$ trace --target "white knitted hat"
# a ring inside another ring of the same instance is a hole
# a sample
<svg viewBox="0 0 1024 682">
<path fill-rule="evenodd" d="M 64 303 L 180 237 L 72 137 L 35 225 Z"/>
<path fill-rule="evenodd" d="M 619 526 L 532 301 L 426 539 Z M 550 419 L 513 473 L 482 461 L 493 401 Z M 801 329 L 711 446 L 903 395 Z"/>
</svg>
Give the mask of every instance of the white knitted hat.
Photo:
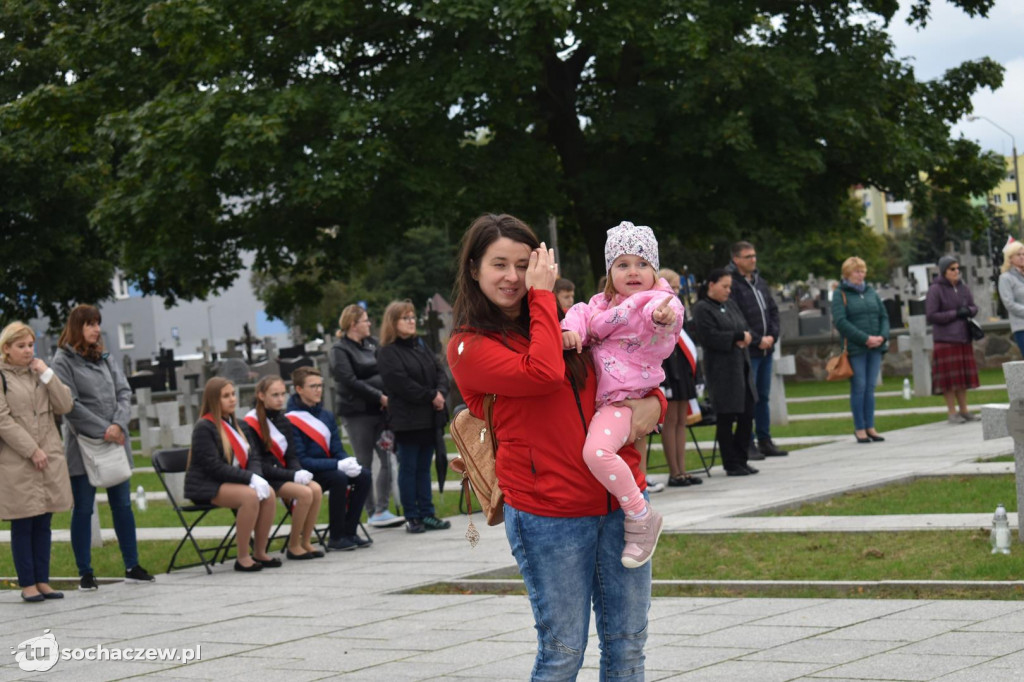
<svg viewBox="0 0 1024 682">
<path fill-rule="evenodd" d="M 626 254 L 639 256 L 648 261 L 655 270 L 660 269 L 657 241 L 651 228 L 646 226 L 637 226 L 628 221 L 623 221 L 616 227 L 608 230 L 605 248 L 606 272 L 610 270 L 612 264 L 617 257 Z"/>
</svg>

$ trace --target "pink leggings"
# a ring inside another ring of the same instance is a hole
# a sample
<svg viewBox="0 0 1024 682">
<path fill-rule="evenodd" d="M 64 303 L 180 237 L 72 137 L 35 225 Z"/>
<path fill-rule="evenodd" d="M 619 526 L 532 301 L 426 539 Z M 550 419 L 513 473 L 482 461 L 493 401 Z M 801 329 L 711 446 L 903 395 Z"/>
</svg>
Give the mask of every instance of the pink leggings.
<svg viewBox="0 0 1024 682">
<path fill-rule="evenodd" d="M 616 453 L 628 440 L 631 424 L 631 410 L 626 407 L 617 407 L 613 405 L 604 405 L 599 407 L 592 420 L 583 451 L 584 460 L 593 475 L 609 492 L 615 496 L 626 513 L 632 516 L 636 516 L 642 513 L 646 507 L 646 502 L 636 483 L 629 465 Z"/>
</svg>

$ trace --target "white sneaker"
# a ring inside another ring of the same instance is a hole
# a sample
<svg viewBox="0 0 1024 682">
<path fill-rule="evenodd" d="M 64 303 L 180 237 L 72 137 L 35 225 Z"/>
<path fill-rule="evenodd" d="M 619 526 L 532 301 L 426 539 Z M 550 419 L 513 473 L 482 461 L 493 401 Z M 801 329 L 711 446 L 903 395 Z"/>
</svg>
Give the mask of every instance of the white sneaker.
<svg viewBox="0 0 1024 682">
<path fill-rule="evenodd" d="M 400 526 L 405 522 L 404 516 L 397 516 L 393 514 L 388 510 L 370 516 L 368 520 L 368 524 L 374 527 L 379 528 L 395 527 Z"/>
<path fill-rule="evenodd" d="M 649 478 L 646 479 L 647 485 L 647 491 L 650 493 L 660 493 L 665 489 L 665 485 L 659 482 L 654 481 Z"/>
</svg>

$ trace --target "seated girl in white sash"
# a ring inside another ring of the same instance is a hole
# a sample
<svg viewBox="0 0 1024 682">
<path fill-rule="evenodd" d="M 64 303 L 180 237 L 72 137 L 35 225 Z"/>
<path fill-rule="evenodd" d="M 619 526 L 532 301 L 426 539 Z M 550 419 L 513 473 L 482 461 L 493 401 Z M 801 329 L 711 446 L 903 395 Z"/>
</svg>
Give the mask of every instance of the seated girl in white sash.
<svg viewBox="0 0 1024 682">
<path fill-rule="evenodd" d="M 257 462 L 263 475 L 292 513 L 291 528 L 285 556 L 292 560 L 305 560 L 323 557 L 325 553 L 315 549 L 310 540 L 322 503 L 322 488 L 313 479 L 313 473 L 303 469 L 296 456 L 293 444 L 292 425 L 283 414 L 288 395 L 283 378 L 270 374 L 259 381 L 256 387 L 255 408 L 246 414 L 241 428 L 250 442 L 249 469 Z"/>
<path fill-rule="evenodd" d="M 224 378 L 214 377 L 207 382 L 203 394 L 200 419 L 194 425 L 185 482 L 185 495 L 197 504 L 206 503 L 237 510 L 237 558 L 234 565 L 235 570 L 247 572 L 282 566 L 281 560 L 267 556 L 266 548 L 275 512 L 275 494 L 266 480 L 256 471 L 257 463 L 248 469 L 250 444 L 238 430 L 234 418 L 237 401 L 234 385 Z M 254 553 L 250 555 L 250 538 L 255 530 Z"/>
</svg>

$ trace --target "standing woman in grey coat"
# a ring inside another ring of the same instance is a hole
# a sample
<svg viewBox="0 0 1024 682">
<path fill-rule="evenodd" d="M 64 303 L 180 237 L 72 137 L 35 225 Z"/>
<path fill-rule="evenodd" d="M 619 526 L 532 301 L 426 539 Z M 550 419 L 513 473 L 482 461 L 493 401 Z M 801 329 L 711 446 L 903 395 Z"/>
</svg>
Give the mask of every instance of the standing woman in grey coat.
<svg viewBox="0 0 1024 682">
<path fill-rule="evenodd" d="M 757 398 L 748 348 L 752 340 L 745 318 L 734 300 L 730 298 L 733 277 L 725 270 L 718 267 L 709 273 L 698 303 L 693 308 L 699 342 L 704 350 L 704 374 L 713 407 L 717 415 L 716 434 L 727 476 L 743 476 L 757 474 L 759 470 L 749 465 L 747 459 Z"/>
<path fill-rule="evenodd" d="M 65 419 L 64 445 L 71 481 L 74 504 L 71 521 L 71 543 L 80 577 L 80 590 L 98 590 L 91 563 L 92 515 L 96 490 L 88 480 L 76 436 L 81 435 L 123 445 L 130 467 L 132 462 L 128 431 L 131 396 L 131 390 L 122 372 L 104 350 L 100 333 L 101 314 L 95 306 L 78 304 L 71 312 L 58 342 L 59 347 L 54 359 L 54 369 L 63 382 L 69 387 L 74 398 L 74 407 Z M 155 579 L 139 565 L 135 521 L 131 504 L 131 479 L 106 489 L 115 531 L 124 563 L 126 582 L 151 582 Z"/>
<path fill-rule="evenodd" d="M 1011 237 L 1003 248 L 1004 260 L 998 282 L 998 289 L 1001 300 L 1008 313 L 1013 336 L 1023 357 L 1024 355 L 1024 242 L 1017 241 Z"/>
</svg>

